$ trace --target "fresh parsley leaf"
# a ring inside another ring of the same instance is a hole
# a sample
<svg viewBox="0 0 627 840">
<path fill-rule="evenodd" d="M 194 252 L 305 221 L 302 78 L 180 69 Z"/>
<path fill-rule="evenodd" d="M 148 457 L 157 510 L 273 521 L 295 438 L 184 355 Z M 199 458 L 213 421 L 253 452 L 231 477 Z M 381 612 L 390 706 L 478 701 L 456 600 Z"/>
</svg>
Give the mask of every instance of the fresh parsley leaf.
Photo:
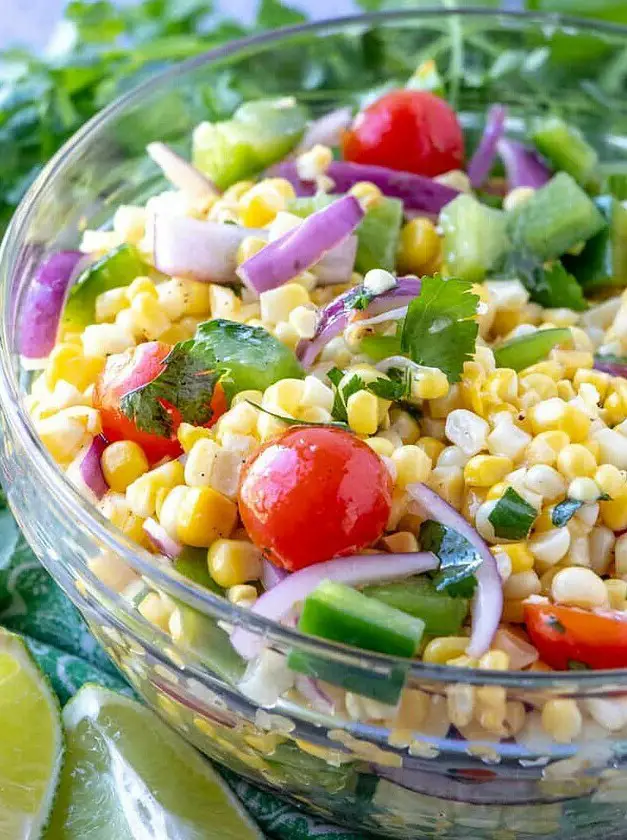
<svg viewBox="0 0 627 840">
<path fill-rule="evenodd" d="M 526 538 L 537 516 L 537 511 L 510 486 L 497 502 L 488 519 L 492 525 L 496 536 L 501 539 L 520 540 Z"/>
<path fill-rule="evenodd" d="M 410 369 L 390 369 L 387 373 L 388 379 L 382 377 L 367 384 L 367 389 L 376 396 L 394 402 L 402 402 L 410 397 L 412 384 L 411 373 Z"/>
<path fill-rule="evenodd" d="M 345 385 L 341 387 L 341 382 L 345 375 L 342 371 L 335 367 L 328 371 L 327 376 L 334 387 L 334 403 L 332 409 L 332 415 L 336 420 L 344 423 L 348 422 L 346 406 L 351 395 L 361 390 L 367 390 L 379 398 L 395 402 L 402 402 L 411 394 L 411 375 L 409 371 L 395 370 L 389 371 L 390 378 L 381 377 L 370 382 L 366 382 L 358 374 L 354 374 Z"/>
<path fill-rule="evenodd" d="M 566 499 L 554 507 L 551 518 L 552 524 L 558 527 L 563 527 L 583 505 L 583 502 L 575 499 Z"/>
<path fill-rule="evenodd" d="M 272 417 L 275 419 L 285 423 L 290 426 L 314 426 L 323 427 L 340 428 L 347 431 L 351 431 L 347 424 L 342 422 L 313 422 L 281 415 L 271 411 L 264 407 L 250 400 L 245 401 L 259 411 Z"/>
<path fill-rule="evenodd" d="M 529 293 L 531 300 L 546 308 L 567 308 L 577 311 L 584 311 L 589 307 L 584 297 L 582 288 L 573 275 L 569 273 L 558 260 L 545 265 L 535 257 L 522 251 L 514 251 L 508 258 L 504 276 L 515 276 L 521 281 Z"/>
<path fill-rule="evenodd" d="M 460 380 L 464 362 L 473 356 L 479 326 L 475 319 L 479 298 L 471 292 L 471 283 L 456 278 L 444 279 L 439 276 L 422 278 L 421 294 L 410 303 L 404 324 L 401 339 L 402 350 L 408 354 L 412 360 L 420 364 L 438 368 L 444 372 L 452 384 Z"/>
<path fill-rule="evenodd" d="M 446 590 L 447 594 L 457 597 L 471 597 L 476 581 L 474 574 L 481 564 L 482 560 L 473 547 L 464 537 L 457 532 L 433 520 L 426 520 L 420 527 L 420 541 L 422 550 L 433 552 L 440 561 L 440 568 L 433 578 L 434 585 L 438 591 Z"/>
</svg>

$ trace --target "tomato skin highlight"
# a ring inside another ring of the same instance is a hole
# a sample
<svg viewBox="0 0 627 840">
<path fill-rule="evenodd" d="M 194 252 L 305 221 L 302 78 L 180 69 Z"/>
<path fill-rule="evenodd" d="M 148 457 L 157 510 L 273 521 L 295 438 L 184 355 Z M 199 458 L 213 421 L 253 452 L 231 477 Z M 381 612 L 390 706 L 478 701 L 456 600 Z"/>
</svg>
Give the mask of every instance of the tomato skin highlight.
<svg viewBox="0 0 627 840">
<path fill-rule="evenodd" d="M 135 423 L 123 414 L 120 408 L 120 400 L 127 394 L 152 381 L 165 369 L 164 361 L 171 350 L 171 346 L 162 342 L 145 342 L 128 352 L 109 357 L 104 370 L 96 383 L 94 391 L 94 406 L 100 410 L 103 434 L 109 441 L 128 440 L 134 441 L 142 447 L 150 463 L 155 464 L 164 458 L 175 459 L 183 452 L 175 432 L 181 421 L 181 414 L 172 406 L 166 406 L 171 416 L 174 432 L 170 439 L 140 430 L 136 427 Z M 207 426 L 211 426 L 227 409 L 226 397 L 221 386 L 217 384 L 211 402 L 213 416 Z"/>
<path fill-rule="evenodd" d="M 336 557 L 356 553 L 380 538 L 387 523 L 392 502 L 392 479 L 382 460 L 363 441 L 340 429 L 313 427 L 296 427 L 265 443 L 244 466 L 239 489 L 239 510 L 244 525 L 252 541 L 277 565 L 290 572 Z"/>
<path fill-rule="evenodd" d="M 352 127 L 342 136 L 343 159 L 358 163 L 384 166 L 393 169 L 433 177 L 462 167 L 464 160 L 464 141 L 462 129 L 455 113 L 444 100 L 428 92 L 402 89 L 389 92 L 370 105 L 356 117 Z"/>
<path fill-rule="evenodd" d="M 570 670 L 577 663 L 593 670 L 627 668 L 627 616 L 623 618 L 621 613 L 609 611 L 590 612 L 576 607 L 542 604 L 525 604 L 525 621 L 530 638 L 545 663 L 557 670 Z"/>
</svg>

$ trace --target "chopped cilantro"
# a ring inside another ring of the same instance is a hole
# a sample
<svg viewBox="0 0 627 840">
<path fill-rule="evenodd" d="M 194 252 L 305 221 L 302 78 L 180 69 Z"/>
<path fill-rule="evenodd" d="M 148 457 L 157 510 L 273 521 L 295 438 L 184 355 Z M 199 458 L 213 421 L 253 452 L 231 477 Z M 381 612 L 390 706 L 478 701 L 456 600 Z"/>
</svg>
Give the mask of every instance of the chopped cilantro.
<svg viewBox="0 0 627 840">
<path fill-rule="evenodd" d="M 548 615 L 546 622 L 549 628 L 561 634 L 565 634 L 566 630 L 565 626 L 553 615 Z"/>
<path fill-rule="evenodd" d="M 509 256 L 503 276 L 512 277 L 518 277 L 530 294 L 531 300 L 547 308 L 567 308 L 577 311 L 585 311 L 588 307 L 581 287 L 573 275 L 569 273 L 559 261 L 555 261 L 547 265 L 543 264 L 538 258 L 520 251 L 515 251 Z"/>
<path fill-rule="evenodd" d="M 362 285 L 355 287 L 355 293 L 347 297 L 344 308 L 350 310 L 365 310 L 376 296 L 375 294 L 369 291 Z"/>
<path fill-rule="evenodd" d="M 553 525 L 560 527 L 564 526 L 583 505 L 582 501 L 567 498 L 555 506 L 552 512 L 551 520 Z"/>
<path fill-rule="evenodd" d="M 518 540 L 526 538 L 537 516 L 537 511 L 510 486 L 497 502 L 488 518 L 494 529 L 495 534 L 499 539 Z"/>
<path fill-rule="evenodd" d="M 257 410 L 291 426 L 304 426 L 313 427 L 311 426 L 338 428 L 348 431 L 350 430 L 346 423 L 340 422 L 327 422 L 329 423 L 307 421 L 278 414 L 250 400 L 246 400 L 247 403 Z"/>
<path fill-rule="evenodd" d="M 367 383 L 360 375 L 354 374 L 345 385 L 340 386 L 345 374 L 339 369 L 335 367 L 328 371 L 327 376 L 334 388 L 334 402 L 332 410 L 332 415 L 335 420 L 346 423 L 348 418 L 346 407 L 349 397 L 360 390 L 366 390 L 380 398 L 395 402 L 403 402 L 411 393 L 411 372 L 398 369 L 390 370 L 390 379 L 381 377 Z"/>
<path fill-rule="evenodd" d="M 440 561 L 439 571 L 433 577 L 435 588 L 439 591 L 446 590 L 447 594 L 456 597 L 472 597 L 476 583 L 474 573 L 481 564 L 482 560 L 473 547 L 465 538 L 456 531 L 433 520 L 427 520 L 420 526 L 420 542 L 423 550 L 433 552 Z"/>
<path fill-rule="evenodd" d="M 579 671 L 590 670 L 590 667 L 588 665 L 581 661 L 573 659 L 568 659 L 567 664 L 568 670 L 575 671 Z"/>
<path fill-rule="evenodd" d="M 455 278 L 445 279 L 439 276 L 423 277 L 420 295 L 410 303 L 403 327 L 401 340 L 402 350 L 408 354 L 412 360 L 420 364 L 438 368 L 444 372 L 452 384 L 460 380 L 464 362 L 473 356 L 479 326 L 475 319 L 479 298 L 471 292 L 472 283 Z"/>
</svg>

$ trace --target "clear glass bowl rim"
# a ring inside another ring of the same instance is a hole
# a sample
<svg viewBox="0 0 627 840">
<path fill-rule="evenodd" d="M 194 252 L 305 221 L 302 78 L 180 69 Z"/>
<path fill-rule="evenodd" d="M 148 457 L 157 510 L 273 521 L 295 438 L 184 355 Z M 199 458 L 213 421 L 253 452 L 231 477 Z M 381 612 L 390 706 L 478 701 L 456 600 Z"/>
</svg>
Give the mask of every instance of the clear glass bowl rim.
<svg viewBox="0 0 627 840">
<path fill-rule="evenodd" d="M 394 657 L 365 651 L 307 636 L 228 602 L 154 562 L 154 557 L 110 524 L 91 503 L 84 499 L 58 468 L 43 446 L 22 403 L 18 381 L 14 373 L 14 357 L 8 349 L 13 307 L 9 306 L 10 285 L 21 251 L 27 244 L 27 231 L 39 199 L 106 126 L 147 95 L 202 66 L 222 59 L 246 54 L 247 49 L 273 44 L 279 47 L 294 36 L 328 32 L 336 34 L 351 27 L 447 18 L 478 18 L 519 21 L 524 25 L 542 25 L 624 38 L 627 47 L 627 26 L 550 13 L 497 10 L 476 7 L 460 9 L 432 7 L 413 11 L 401 10 L 331 18 L 274 30 L 234 41 L 173 66 L 121 96 L 93 117 L 61 147 L 34 181 L 19 205 L 0 244 L 0 305 L 3 309 L 0 324 L 0 405 L 5 420 L 28 455 L 29 468 L 50 494 L 58 500 L 72 520 L 107 549 L 114 552 L 139 573 L 192 607 L 221 620 L 246 628 L 286 647 L 296 647 L 321 656 L 327 655 L 358 667 L 380 669 L 408 662 Z M 609 682 L 616 686 L 627 685 L 627 670 L 532 673 L 455 669 L 455 680 L 469 683 L 494 684 L 528 690 L 600 690 Z M 444 666 L 425 665 L 416 661 L 409 669 L 408 674 L 424 681 L 451 682 L 451 668 Z M 90 575 L 92 584 L 137 621 L 139 617 L 115 592 Z"/>
</svg>

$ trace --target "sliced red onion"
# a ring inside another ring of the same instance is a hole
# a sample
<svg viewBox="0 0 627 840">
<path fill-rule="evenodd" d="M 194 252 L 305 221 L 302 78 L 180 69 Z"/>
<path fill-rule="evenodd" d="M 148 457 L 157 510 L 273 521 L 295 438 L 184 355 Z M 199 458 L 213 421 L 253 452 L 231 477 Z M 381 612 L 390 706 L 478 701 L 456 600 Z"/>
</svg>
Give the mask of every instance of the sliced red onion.
<svg viewBox="0 0 627 840">
<path fill-rule="evenodd" d="M 402 319 L 406 316 L 408 309 L 406 305 L 374 316 L 363 319 L 359 319 L 359 325 L 363 327 L 368 327 L 387 322 L 396 320 L 397 321 Z"/>
<path fill-rule="evenodd" d="M 201 198 L 216 195 L 218 191 L 214 183 L 189 162 L 172 150 L 166 143 L 154 142 L 147 145 L 147 152 L 173 186 L 193 197 Z"/>
<path fill-rule="evenodd" d="M 511 631 L 504 629 L 499 629 L 495 634 L 492 646 L 506 653 L 509 658 L 509 668 L 512 670 L 521 670 L 531 665 L 539 659 L 539 654 L 537 649 Z"/>
<path fill-rule="evenodd" d="M 363 315 L 374 316 L 408 305 L 420 292 L 421 282 L 416 276 L 398 278 L 396 286 L 374 297 L 364 310 L 356 310 L 350 305 L 356 296 L 363 292 L 367 291 L 362 284 L 354 287 L 331 301 L 320 313 L 316 334 L 313 339 L 301 340 L 296 349 L 296 354 L 303 365 L 310 368 L 321 351 L 331 339 L 343 332 L 352 318 Z"/>
<path fill-rule="evenodd" d="M 594 363 L 594 369 L 607 373 L 612 376 L 627 378 L 627 358 L 623 361 L 612 357 L 595 356 Z"/>
<path fill-rule="evenodd" d="M 474 548 L 482 561 L 475 573 L 477 580 L 477 586 L 473 601 L 471 638 L 467 651 L 469 656 L 480 657 L 489 649 L 501 619 L 503 600 L 502 584 L 495 559 L 487 545 L 474 528 L 451 506 L 432 490 L 422 483 L 414 483 L 406 488 L 412 497 L 431 518 L 462 535 Z"/>
<path fill-rule="evenodd" d="M 551 178 L 551 171 L 537 153 L 532 149 L 516 140 L 504 137 L 497 142 L 497 150 L 505 168 L 509 190 L 521 187 L 529 187 L 537 189 L 546 184 Z"/>
<path fill-rule="evenodd" d="M 343 132 L 348 128 L 352 121 L 352 109 L 347 106 L 335 110 L 310 123 L 297 149 L 297 154 L 304 152 L 319 144 L 331 147 L 339 145 Z"/>
<path fill-rule="evenodd" d="M 164 527 L 153 518 L 147 518 L 143 524 L 143 529 L 153 545 L 161 554 L 173 559 L 179 556 L 183 550 L 183 546 L 171 537 L 167 532 Z"/>
<path fill-rule="evenodd" d="M 348 195 L 340 198 L 303 220 L 301 224 L 287 232 L 240 265 L 236 273 L 248 287 L 259 294 L 278 287 L 307 270 L 320 261 L 327 253 L 341 244 L 352 234 L 364 215 L 364 211 L 356 197 Z"/>
<path fill-rule="evenodd" d="M 108 490 L 109 487 L 104 477 L 101 465 L 101 458 L 104 451 L 108 444 L 108 442 L 104 436 L 99 435 L 94 438 L 81 462 L 79 469 L 80 473 L 82 479 L 89 489 L 93 492 L 97 499 L 101 499 Z"/>
<path fill-rule="evenodd" d="M 436 569 L 438 565 L 437 557 L 427 552 L 413 553 L 369 555 L 355 555 L 319 563 L 291 574 L 271 589 L 260 596 L 250 609 L 251 612 L 277 622 L 284 620 L 291 612 L 295 604 L 302 601 L 323 580 L 328 579 L 354 586 L 360 586 L 375 582 L 383 582 L 406 577 Z M 259 653 L 263 646 L 263 639 L 247 630 L 237 627 L 231 636 L 231 644 L 244 658 L 251 659 Z"/>
<path fill-rule="evenodd" d="M 264 588 L 266 591 L 271 589 L 283 580 L 289 573 L 278 567 L 272 563 L 266 558 L 264 557 L 262 567 L 262 576 L 261 580 Z"/>
<path fill-rule="evenodd" d="M 326 254 L 312 269 L 317 279 L 317 284 L 321 286 L 348 283 L 351 279 L 354 267 L 358 241 L 356 236 L 350 236 Z"/>
<path fill-rule="evenodd" d="M 157 269 L 168 275 L 185 277 L 203 282 L 222 284 L 236 282 L 237 251 L 240 244 L 248 236 L 258 236 L 260 231 L 239 226 L 159 213 L 154 217 L 154 264 Z M 265 231 L 261 235 L 267 235 Z"/>
<path fill-rule="evenodd" d="M 385 196 L 402 199 L 406 210 L 415 210 L 425 214 L 438 214 L 443 207 L 458 196 L 460 192 L 425 176 L 389 169 L 385 167 L 341 161 L 333 161 L 324 173 L 334 181 L 334 192 L 347 193 L 354 184 L 363 181 L 373 182 Z M 312 196 L 317 190 L 316 183 L 303 181 L 298 174 L 295 161 L 285 161 L 272 169 L 273 173 L 290 181 L 298 196 Z"/>
<path fill-rule="evenodd" d="M 81 252 L 72 250 L 59 252 L 48 257 L 40 266 L 34 280 L 27 290 L 20 319 L 19 340 L 20 353 L 27 358 L 38 359 L 48 356 L 55 344 L 59 322 L 66 294 L 79 265 L 85 257 Z"/>
<path fill-rule="evenodd" d="M 504 134 L 507 108 L 500 104 L 495 104 L 489 109 L 484 130 L 480 142 L 467 167 L 467 173 L 473 187 L 477 188 L 481 186 L 489 175 L 497 156 L 497 144 Z"/>
<path fill-rule="evenodd" d="M 332 699 L 321 689 L 319 684 L 315 679 L 302 675 L 298 675 L 295 680 L 295 687 L 300 693 L 310 704 L 314 710 L 324 714 L 334 714 L 335 710 L 335 705 Z"/>
</svg>

